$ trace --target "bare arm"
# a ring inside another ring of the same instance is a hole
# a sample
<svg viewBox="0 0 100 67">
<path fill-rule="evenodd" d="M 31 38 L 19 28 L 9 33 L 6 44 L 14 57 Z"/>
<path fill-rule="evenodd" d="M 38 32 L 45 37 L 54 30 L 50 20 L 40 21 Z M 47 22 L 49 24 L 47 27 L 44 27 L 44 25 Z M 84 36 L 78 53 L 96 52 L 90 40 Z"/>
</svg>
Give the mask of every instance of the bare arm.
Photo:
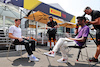
<svg viewBox="0 0 100 67">
<path fill-rule="evenodd" d="M 13 36 L 12 33 L 9 33 L 9 38 L 16 39 L 18 39 L 18 37 Z"/>
<path fill-rule="evenodd" d="M 90 23 L 96 25 L 98 23 L 98 19 L 94 20 L 96 21 L 90 21 Z"/>
<path fill-rule="evenodd" d="M 99 18 L 95 19 L 95 21 L 90 21 L 86 20 L 86 24 L 87 23 L 89 22 L 90 24 L 97 25 L 99 21 Z"/>
<path fill-rule="evenodd" d="M 51 29 L 51 27 L 48 27 L 46 24 L 46 29 Z"/>
<path fill-rule="evenodd" d="M 59 28 L 59 27 L 58 23 L 55 27 L 54 25 L 55 28 Z"/>
<path fill-rule="evenodd" d="M 29 37 L 22 36 L 22 38 L 29 39 Z"/>
<path fill-rule="evenodd" d="M 13 33 L 9 33 L 9 38 L 16 39 L 18 39 L 20 42 L 24 40 L 21 38 L 16 37 L 11 34 Z"/>
<path fill-rule="evenodd" d="M 70 38 L 68 39 L 75 40 L 81 42 L 85 42 L 86 38 L 85 37 L 81 37 L 81 38 L 76 39 L 78 38 Z"/>
<path fill-rule="evenodd" d="M 92 27 L 91 30 L 94 30 L 94 27 Z"/>
</svg>

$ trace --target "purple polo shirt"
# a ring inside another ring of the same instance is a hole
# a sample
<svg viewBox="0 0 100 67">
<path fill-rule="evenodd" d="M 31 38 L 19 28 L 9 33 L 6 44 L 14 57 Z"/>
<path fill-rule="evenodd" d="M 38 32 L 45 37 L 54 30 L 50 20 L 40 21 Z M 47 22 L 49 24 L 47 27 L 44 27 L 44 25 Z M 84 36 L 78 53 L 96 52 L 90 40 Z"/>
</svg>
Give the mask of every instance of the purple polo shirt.
<svg viewBox="0 0 100 67">
<path fill-rule="evenodd" d="M 79 31 L 78 36 L 77 34 L 76 38 L 87 37 L 88 37 L 89 31 L 89 27 L 87 26 L 83 26 L 85 27 L 81 27 L 81 29 Z M 80 46 L 84 45 L 85 42 L 74 41 Z"/>
</svg>

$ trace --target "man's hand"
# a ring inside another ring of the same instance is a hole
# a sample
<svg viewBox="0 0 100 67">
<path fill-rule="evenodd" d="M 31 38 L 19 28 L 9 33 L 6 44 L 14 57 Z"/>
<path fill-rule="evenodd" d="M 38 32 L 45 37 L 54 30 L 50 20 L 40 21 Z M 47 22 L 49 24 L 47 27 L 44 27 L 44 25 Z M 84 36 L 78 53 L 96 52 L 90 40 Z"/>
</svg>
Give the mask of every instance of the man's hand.
<svg viewBox="0 0 100 67">
<path fill-rule="evenodd" d="M 76 29 L 80 28 L 79 27 L 79 24 L 76 24 Z"/>
<path fill-rule="evenodd" d="M 94 30 L 96 28 L 92 27 L 91 30 Z"/>
<path fill-rule="evenodd" d="M 89 23 L 91 21 L 87 20 L 86 21 L 85 23 Z"/>
<path fill-rule="evenodd" d="M 96 18 L 98 19 L 95 19 L 95 21 L 90 21 L 86 20 L 86 23 L 89 23 L 95 25 L 100 25 L 100 18 Z"/>
<path fill-rule="evenodd" d="M 29 40 L 29 37 L 24 38 L 28 40 Z"/>
<path fill-rule="evenodd" d="M 68 38 L 71 40 L 75 40 L 75 38 L 70 38 L 72 37 Z"/>
<path fill-rule="evenodd" d="M 48 27 L 48 29 L 51 29 L 53 27 Z"/>
<path fill-rule="evenodd" d="M 22 38 L 24 38 L 28 40 L 29 40 L 29 37 L 22 36 Z"/>
<path fill-rule="evenodd" d="M 23 41 L 23 39 L 22 38 L 18 38 L 19 42 Z"/>
<path fill-rule="evenodd" d="M 46 29 L 51 29 L 51 27 L 46 27 Z"/>
<path fill-rule="evenodd" d="M 54 26 L 54 28 L 57 28 L 57 26 Z"/>
<path fill-rule="evenodd" d="M 59 28 L 59 25 L 55 25 L 57 26 L 54 26 L 54 28 Z"/>
</svg>

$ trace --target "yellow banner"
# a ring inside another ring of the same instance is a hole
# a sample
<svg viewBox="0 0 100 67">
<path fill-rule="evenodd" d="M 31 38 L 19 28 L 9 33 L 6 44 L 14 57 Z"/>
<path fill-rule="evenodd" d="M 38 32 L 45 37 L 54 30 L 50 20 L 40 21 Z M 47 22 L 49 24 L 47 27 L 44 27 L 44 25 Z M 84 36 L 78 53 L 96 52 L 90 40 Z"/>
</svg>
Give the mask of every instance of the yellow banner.
<svg viewBox="0 0 100 67">
<path fill-rule="evenodd" d="M 54 15 L 60 16 L 61 18 L 61 12 L 52 8 L 50 8 L 50 13 Z"/>
<path fill-rule="evenodd" d="M 75 22 L 75 16 L 73 16 L 73 17 L 70 22 L 76 23 Z"/>
<path fill-rule="evenodd" d="M 40 3 L 41 5 L 41 2 L 37 0 L 24 0 L 24 8 L 30 10 L 36 8 Z"/>
</svg>

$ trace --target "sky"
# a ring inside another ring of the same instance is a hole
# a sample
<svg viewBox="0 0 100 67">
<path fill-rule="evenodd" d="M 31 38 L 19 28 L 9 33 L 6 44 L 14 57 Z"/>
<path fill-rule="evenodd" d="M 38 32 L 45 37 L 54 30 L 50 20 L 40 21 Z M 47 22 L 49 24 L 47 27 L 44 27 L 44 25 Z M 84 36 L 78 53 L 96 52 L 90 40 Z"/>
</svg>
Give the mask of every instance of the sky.
<svg viewBox="0 0 100 67">
<path fill-rule="evenodd" d="M 85 8 L 85 7 L 89 6 L 90 7 L 94 10 L 99 10 L 100 12 L 100 0 L 38 0 L 41 1 L 47 4 L 50 3 L 58 3 L 66 12 L 71 14 L 77 17 L 78 16 L 80 16 L 84 14 L 84 12 L 83 12 Z M 90 16 L 86 15 L 86 18 L 87 16 L 90 20 Z"/>
</svg>

